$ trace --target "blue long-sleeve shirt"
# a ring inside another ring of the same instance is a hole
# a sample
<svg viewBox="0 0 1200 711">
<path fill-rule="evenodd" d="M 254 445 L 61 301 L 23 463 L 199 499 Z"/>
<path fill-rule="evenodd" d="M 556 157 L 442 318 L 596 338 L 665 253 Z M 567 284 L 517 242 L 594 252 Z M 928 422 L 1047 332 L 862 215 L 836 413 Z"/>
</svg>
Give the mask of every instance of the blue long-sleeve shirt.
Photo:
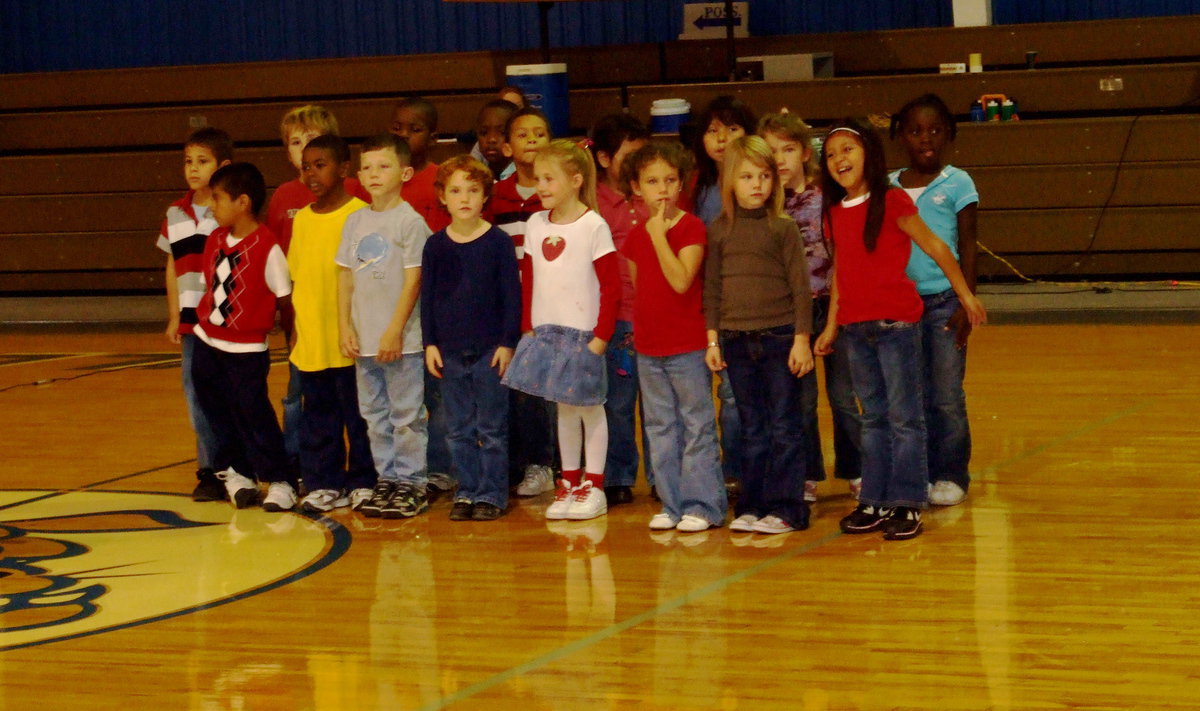
<svg viewBox="0 0 1200 711">
<path fill-rule="evenodd" d="M 422 281 L 420 305 L 423 340 L 426 346 L 433 345 L 442 350 L 481 350 L 498 346 L 515 347 L 520 336 L 521 296 L 518 267 L 511 239 L 503 230 L 493 226 L 479 238 L 466 243 L 453 242 L 443 229 L 431 236 L 424 247 L 422 262 Z"/>
</svg>

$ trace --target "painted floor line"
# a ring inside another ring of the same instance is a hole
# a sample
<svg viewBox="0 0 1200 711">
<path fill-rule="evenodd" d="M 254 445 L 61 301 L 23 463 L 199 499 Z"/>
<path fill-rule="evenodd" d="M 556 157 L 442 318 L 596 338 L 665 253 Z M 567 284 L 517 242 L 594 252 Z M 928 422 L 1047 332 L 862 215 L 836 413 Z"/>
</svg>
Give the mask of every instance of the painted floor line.
<svg viewBox="0 0 1200 711">
<path fill-rule="evenodd" d="M 118 476 L 68 489 L 61 489 L 23 500 L 0 505 L 0 511 L 6 510 L 72 493 L 89 490 L 120 481 L 168 469 L 197 461 L 191 458 Z"/>
</svg>

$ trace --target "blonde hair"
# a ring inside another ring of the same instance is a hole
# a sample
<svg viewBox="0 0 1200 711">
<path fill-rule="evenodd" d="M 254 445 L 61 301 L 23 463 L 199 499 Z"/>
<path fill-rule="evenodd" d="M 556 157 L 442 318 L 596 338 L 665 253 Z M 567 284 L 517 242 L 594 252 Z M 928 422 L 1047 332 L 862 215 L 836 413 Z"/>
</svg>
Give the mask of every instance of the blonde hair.
<svg viewBox="0 0 1200 711">
<path fill-rule="evenodd" d="M 770 172 L 772 179 L 772 188 L 764 206 L 770 216 L 783 217 L 783 194 L 776 161 L 770 148 L 764 139 L 756 135 L 740 137 L 726 147 L 721 175 L 722 183 L 721 187 L 723 214 L 732 224 L 737 203 L 735 193 L 736 171 L 742 160 L 748 160 L 753 164 Z"/>
<path fill-rule="evenodd" d="M 535 160 L 550 159 L 555 161 L 570 175 L 582 175 L 583 181 L 578 193 L 578 199 L 591 210 L 598 211 L 596 193 L 597 180 L 594 162 L 588 151 L 570 139 L 555 139 L 538 149 Z"/>
<path fill-rule="evenodd" d="M 312 129 L 324 135 L 329 134 L 337 135 L 339 132 L 337 120 L 331 112 L 319 105 L 304 105 L 291 110 L 284 115 L 280 128 L 283 142 L 286 146 L 291 133 L 298 129 Z"/>
<path fill-rule="evenodd" d="M 774 134 L 799 143 L 809 151 L 809 156 L 803 165 L 806 185 L 816 184 L 820 177 L 819 157 L 812 145 L 812 129 L 798 116 L 784 108 L 779 112 L 765 116 L 760 120 L 757 130 L 758 135 L 764 137 L 768 134 Z"/>
</svg>

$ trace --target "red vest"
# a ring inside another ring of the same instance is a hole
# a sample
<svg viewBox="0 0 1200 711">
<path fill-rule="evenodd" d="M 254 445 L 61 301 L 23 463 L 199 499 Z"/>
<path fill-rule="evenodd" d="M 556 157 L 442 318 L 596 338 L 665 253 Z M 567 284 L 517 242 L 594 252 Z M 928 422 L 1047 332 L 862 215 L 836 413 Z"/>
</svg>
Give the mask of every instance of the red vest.
<svg viewBox="0 0 1200 711">
<path fill-rule="evenodd" d="M 278 244 L 274 234 L 265 226 L 261 226 L 233 247 L 227 245 L 228 228 L 218 228 L 209 236 L 204 253 L 204 272 L 206 291 L 198 308 L 199 322 L 207 336 L 214 338 L 239 343 L 260 343 L 265 341 L 268 333 L 275 326 L 276 297 L 267 284 L 265 274 L 268 256 L 272 248 Z M 212 320 L 217 291 L 225 291 L 224 307 L 218 319 L 223 321 L 220 326 Z M 224 261 L 229 267 L 228 272 L 218 277 L 217 270 Z"/>
</svg>

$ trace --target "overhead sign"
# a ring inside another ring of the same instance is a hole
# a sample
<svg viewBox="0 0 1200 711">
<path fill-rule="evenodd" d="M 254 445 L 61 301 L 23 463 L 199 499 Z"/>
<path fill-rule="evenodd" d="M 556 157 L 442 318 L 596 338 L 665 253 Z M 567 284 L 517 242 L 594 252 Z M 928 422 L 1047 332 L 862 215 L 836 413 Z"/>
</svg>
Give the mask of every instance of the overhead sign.
<svg viewBox="0 0 1200 711">
<path fill-rule="evenodd" d="M 724 38 L 727 31 L 726 6 L 725 2 L 708 2 L 704 3 L 688 3 L 684 5 L 683 22 L 683 32 L 679 35 L 679 39 L 701 39 Z M 733 15 L 734 37 L 748 37 L 748 1 L 733 2 Z"/>
</svg>

